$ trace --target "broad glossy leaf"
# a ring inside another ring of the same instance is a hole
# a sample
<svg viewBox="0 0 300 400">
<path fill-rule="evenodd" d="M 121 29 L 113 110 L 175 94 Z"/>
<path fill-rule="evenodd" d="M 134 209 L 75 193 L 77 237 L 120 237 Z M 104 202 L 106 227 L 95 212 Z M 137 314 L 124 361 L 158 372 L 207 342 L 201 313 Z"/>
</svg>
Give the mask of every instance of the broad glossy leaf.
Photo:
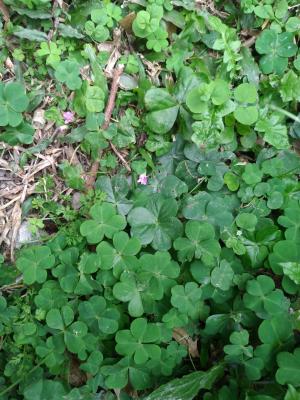
<svg viewBox="0 0 300 400">
<path fill-rule="evenodd" d="M 188 375 L 173 380 L 166 384 L 161 386 L 156 390 L 146 397 L 145 400 L 159 400 L 163 399 L 168 400 L 191 400 L 195 398 L 200 390 L 203 389 L 209 390 L 214 384 L 223 374 L 223 367 L 220 365 L 218 365 L 205 372 L 201 371 L 194 372 Z"/>
</svg>

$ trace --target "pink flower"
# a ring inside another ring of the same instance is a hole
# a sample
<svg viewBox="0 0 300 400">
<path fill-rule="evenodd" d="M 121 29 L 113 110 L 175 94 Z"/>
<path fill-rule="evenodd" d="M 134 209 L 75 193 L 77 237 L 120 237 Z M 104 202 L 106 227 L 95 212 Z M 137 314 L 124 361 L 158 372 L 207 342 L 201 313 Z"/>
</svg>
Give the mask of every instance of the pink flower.
<svg viewBox="0 0 300 400">
<path fill-rule="evenodd" d="M 147 185 L 148 181 L 148 178 L 146 174 L 141 174 L 138 179 L 137 182 L 141 184 L 142 185 Z"/>
<path fill-rule="evenodd" d="M 70 111 L 66 111 L 68 112 L 64 112 L 63 115 L 64 120 L 65 124 L 68 124 L 73 122 L 74 120 L 74 113 Z"/>
</svg>

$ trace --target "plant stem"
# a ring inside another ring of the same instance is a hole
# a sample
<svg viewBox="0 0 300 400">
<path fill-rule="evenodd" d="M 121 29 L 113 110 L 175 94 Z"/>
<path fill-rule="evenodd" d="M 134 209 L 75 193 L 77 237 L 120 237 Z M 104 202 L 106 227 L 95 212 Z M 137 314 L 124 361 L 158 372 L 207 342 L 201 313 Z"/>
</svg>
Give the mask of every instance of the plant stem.
<svg viewBox="0 0 300 400">
<path fill-rule="evenodd" d="M 16 386 L 25 378 L 23 377 L 20 378 L 0 393 L 0 398 L 5 395 L 5 394 L 9 392 Z M 40 361 L 36 366 L 31 369 L 31 370 L 27 375 L 27 377 L 41 366 L 49 356 L 51 354 L 48 354 L 45 358 Z"/>
<path fill-rule="evenodd" d="M 289 118 L 294 120 L 295 122 L 300 123 L 300 119 L 295 115 L 284 109 L 274 105 L 270 105 L 270 109 L 271 109 L 280 113 L 288 117 Z"/>
</svg>

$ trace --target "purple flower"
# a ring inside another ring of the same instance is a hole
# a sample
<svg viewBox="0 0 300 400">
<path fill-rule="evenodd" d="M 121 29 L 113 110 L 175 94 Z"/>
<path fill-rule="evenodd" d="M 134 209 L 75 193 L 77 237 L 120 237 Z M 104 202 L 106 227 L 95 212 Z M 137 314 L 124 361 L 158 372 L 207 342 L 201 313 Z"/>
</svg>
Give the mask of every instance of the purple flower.
<svg viewBox="0 0 300 400">
<path fill-rule="evenodd" d="M 141 184 L 142 185 L 147 185 L 148 181 L 148 178 L 146 174 L 141 174 L 138 179 L 137 182 Z"/>
<path fill-rule="evenodd" d="M 63 115 L 64 120 L 65 124 L 68 124 L 73 122 L 74 120 L 74 113 L 70 111 L 66 111 L 68 112 L 64 112 Z"/>
</svg>

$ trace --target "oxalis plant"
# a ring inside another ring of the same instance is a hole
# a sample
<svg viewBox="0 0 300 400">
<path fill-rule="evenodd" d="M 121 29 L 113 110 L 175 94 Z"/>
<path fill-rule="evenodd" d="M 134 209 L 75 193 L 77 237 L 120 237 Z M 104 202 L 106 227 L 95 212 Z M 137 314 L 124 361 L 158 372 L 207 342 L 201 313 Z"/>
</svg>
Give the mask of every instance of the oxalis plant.
<svg viewBox="0 0 300 400">
<path fill-rule="evenodd" d="M 101 194 L 93 205 L 80 211 L 77 234 L 80 239 L 77 246 L 68 245 L 65 235 L 60 232 L 48 243 L 22 248 L 15 263 L 28 289 L 25 303 L 21 298 L 16 304 L 13 296 L 1 297 L 1 334 L 5 339 L 2 344 L 4 359 L 1 398 L 12 398 L 12 393 L 19 393 L 26 399 L 45 398 L 92 399 L 99 390 L 121 390 L 124 400 L 136 393 L 142 399 L 193 399 L 199 393 L 204 399 L 225 398 L 280 398 L 262 394 L 270 388 L 288 399 L 296 394 L 299 383 L 299 347 L 297 347 L 299 274 L 299 186 L 297 175 L 300 171 L 299 158 L 293 152 L 261 150 L 255 163 L 243 163 L 231 152 L 201 151 L 194 145 L 180 143 L 179 138 L 170 153 L 160 158 L 158 171 L 149 178 L 147 185 L 135 187 L 123 175 L 99 178 L 95 185 Z M 81 388 L 71 388 L 77 378 Z M 261 389 L 260 382 L 271 382 Z"/>
<path fill-rule="evenodd" d="M 3 247 L 3 254 L 16 253 L 13 265 L 0 253 L 0 400 L 163 400 L 293 400 L 300 399 L 299 289 L 300 285 L 300 233 L 299 140 L 300 136 L 299 101 L 300 97 L 299 6 L 297 0 L 260 0 L 222 1 L 166 0 L 96 1 L 0 0 L 0 132 L 1 150 L 0 227 L 9 215 L 26 221 L 39 241 L 19 249 Z M 1 181 L 3 171 L 19 189 L 22 179 L 27 185 L 11 199 Z M 66 195 L 65 189 L 58 195 L 58 183 L 81 193 L 80 199 Z M 13 244 L 16 230 L 13 221 L 11 234 Z M 26 195 L 21 214 L 18 207 Z M 49 171 L 43 165 L 51 159 Z"/>
</svg>

